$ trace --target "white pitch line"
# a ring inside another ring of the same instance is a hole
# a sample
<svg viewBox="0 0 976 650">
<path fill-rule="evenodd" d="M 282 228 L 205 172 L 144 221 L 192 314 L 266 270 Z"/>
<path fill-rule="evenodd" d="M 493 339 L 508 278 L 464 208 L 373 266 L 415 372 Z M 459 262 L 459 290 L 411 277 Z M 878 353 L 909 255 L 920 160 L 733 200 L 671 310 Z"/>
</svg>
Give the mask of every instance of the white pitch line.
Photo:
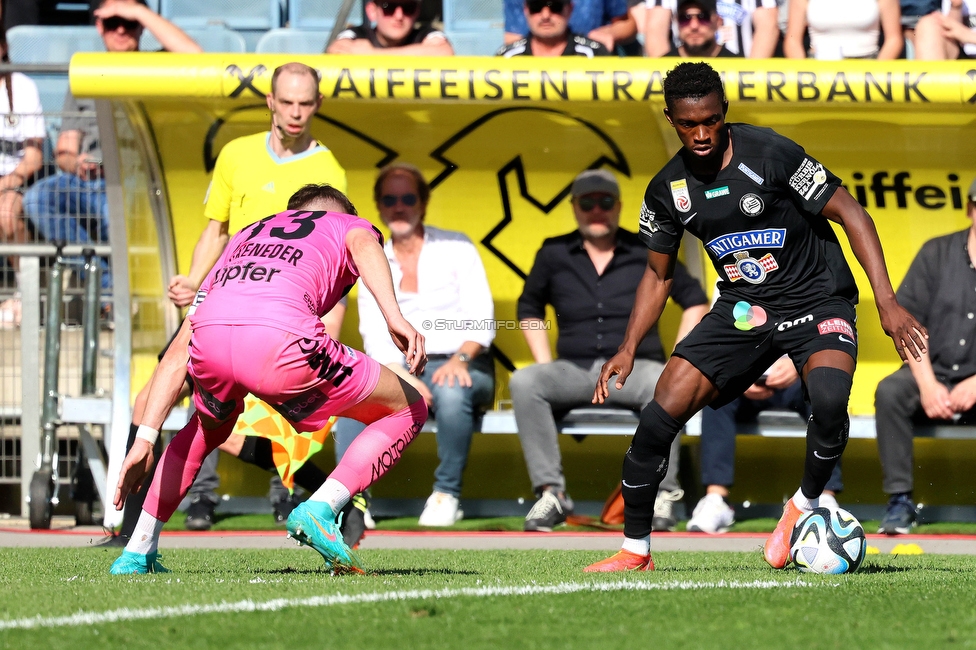
<svg viewBox="0 0 976 650">
<path fill-rule="evenodd" d="M 819 586 L 798 580 L 788 581 L 755 581 L 749 582 L 727 581 L 710 582 L 674 581 L 661 583 L 622 581 L 599 583 L 585 583 L 567 582 L 550 585 L 523 585 L 426 590 L 412 590 L 309 597 L 305 598 L 277 599 L 260 602 L 249 600 L 198 605 L 194 604 L 138 609 L 123 608 L 104 612 L 83 612 L 61 617 L 35 617 L 0 621 L 0 630 L 47 628 L 93 625 L 123 621 L 156 619 L 221 613 L 273 611 L 297 607 L 326 607 L 338 605 L 468 597 L 476 597 L 551 595 L 591 592 L 726 589 L 769 589 Z"/>
</svg>

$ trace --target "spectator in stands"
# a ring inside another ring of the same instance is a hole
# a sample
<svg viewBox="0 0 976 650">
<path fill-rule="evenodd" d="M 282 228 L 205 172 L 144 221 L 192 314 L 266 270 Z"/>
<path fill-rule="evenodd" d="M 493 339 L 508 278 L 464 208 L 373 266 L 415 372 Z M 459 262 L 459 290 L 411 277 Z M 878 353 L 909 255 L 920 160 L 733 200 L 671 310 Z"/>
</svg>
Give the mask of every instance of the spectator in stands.
<svg viewBox="0 0 976 650">
<path fill-rule="evenodd" d="M 910 358 L 901 368 L 878 383 L 875 398 L 877 443 L 883 471 L 883 488 L 890 498 L 878 532 L 891 535 L 908 533 L 916 524 L 916 512 L 913 497 L 913 432 L 916 424 L 976 424 L 976 315 L 976 183 L 975 179 L 969 189 L 966 212 L 973 225 L 962 231 L 932 239 L 925 243 L 913 261 L 897 292 L 897 300 L 929 330 L 928 349 L 918 362 Z"/>
<path fill-rule="evenodd" d="M 618 228 L 621 206 L 619 186 L 614 176 L 606 170 L 587 170 L 576 177 L 571 187 L 572 205 L 578 227 L 576 231 L 546 240 L 537 255 L 518 302 L 518 318 L 535 363 L 514 372 L 509 383 L 518 432 L 532 485 L 538 499 L 525 518 L 524 530 L 549 532 L 571 514 L 574 506 L 566 490 L 557 436 L 556 414 L 591 404 L 595 382 L 606 359 L 612 356 L 621 344 L 639 284 L 647 264 L 647 250 L 634 233 Z M 655 325 L 641 343 L 634 369 L 637 381 L 629 381 L 621 391 L 612 390 L 608 405 L 638 410 L 652 400 L 656 382 L 663 369 L 665 354 Z M 707 297 L 698 283 L 679 262 L 675 270 L 672 297 L 684 310 L 678 334 L 680 340 L 707 312 Z M 671 465 L 655 504 L 655 530 L 674 529 L 673 503 L 683 496 L 677 481 L 677 454 L 681 446 L 679 441 L 672 448 Z M 553 359 L 546 328 L 542 327 L 547 305 L 554 307 L 558 326 L 557 359 Z"/>
<path fill-rule="evenodd" d="M 637 31 L 637 23 L 630 13 L 627 0 L 590 0 L 539 2 L 530 3 L 523 0 L 504 0 L 505 22 L 505 45 L 510 45 L 527 37 L 533 33 L 530 16 L 538 14 L 542 6 L 548 5 L 552 13 L 557 14 L 564 13 L 559 7 L 568 7 L 569 25 L 569 32 L 601 43 L 608 52 L 623 55 L 640 55 L 642 49 L 636 39 Z"/>
<path fill-rule="evenodd" d="M 784 53 L 787 58 L 801 59 L 809 57 L 824 60 L 836 60 L 850 58 L 889 60 L 898 58 L 902 52 L 904 44 L 900 19 L 900 11 L 897 0 L 790 0 L 787 30 L 784 39 Z M 804 49 L 804 34 L 809 31 L 810 51 Z M 879 46 L 879 38 L 883 34 L 883 45 Z"/>
<path fill-rule="evenodd" d="M 6 243 L 22 243 L 26 241 L 26 230 L 22 215 L 23 193 L 42 169 L 43 159 L 42 147 L 46 132 L 37 86 L 30 78 L 19 72 L 0 73 L 0 112 L 4 116 L 0 128 L 0 184 L 0 234 Z M 18 294 L 0 304 L 0 326 L 18 326 L 21 318 L 21 302 Z M 0 29 L 0 59 L 5 64 L 9 64 L 8 47 L 4 30 Z M 19 288 L 18 258 L 8 256 L 8 262 L 13 267 Z"/>
<path fill-rule="evenodd" d="M 326 182 L 342 192 L 346 192 L 346 174 L 330 150 L 315 139 L 311 132 L 313 117 L 321 106 L 320 79 L 317 71 L 302 63 L 292 62 L 278 67 L 273 74 L 271 90 L 266 99 L 271 115 L 271 130 L 238 138 L 225 145 L 218 156 L 204 211 L 207 223 L 194 250 L 189 273 L 174 276 L 169 283 L 168 296 L 179 307 L 188 306 L 232 234 L 266 216 L 283 210 L 292 194 L 306 184 Z M 210 469 L 201 472 L 191 490 L 191 505 L 188 511 L 187 526 L 203 531 L 210 527 L 217 502 L 199 488 L 201 481 L 215 485 L 215 461 L 208 458 L 204 465 Z M 271 498 L 276 522 L 283 525 L 296 502 L 275 476 L 272 480 Z M 252 188 L 263 188 L 255 193 Z"/>
<path fill-rule="evenodd" d="M 905 43 L 906 58 L 920 60 L 941 60 L 957 58 L 959 53 L 958 43 L 945 35 L 943 19 L 949 19 L 961 25 L 964 3 L 957 0 L 945 3 L 941 0 L 901 0 L 900 5 L 901 21 Z M 947 11 L 943 15 L 943 7 Z"/>
<path fill-rule="evenodd" d="M 949 14 L 940 16 L 944 50 L 946 59 L 960 58 L 960 48 L 965 58 L 976 58 L 976 3 L 967 3 L 952 4 Z M 952 10 L 961 10 L 961 19 L 957 20 Z"/>
<path fill-rule="evenodd" d="M 768 58 L 774 55 L 780 34 L 777 22 L 778 13 L 776 0 L 737 0 L 718 2 L 707 0 L 702 3 L 695 3 L 706 19 L 716 15 L 720 20 L 716 27 L 715 41 L 734 55 L 752 58 Z M 649 4 L 646 12 L 644 31 L 646 53 L 650 56 L 663 56 L 678 45 L 671 42 L 671 33 L 680 35 L 683 27 L 681 21 L 683 15 L 688 23 L 685 5 L 690 3 L 673 0 L 648 0 Z"/>
<path fill-rule="evenodd" d="M 810 414 L 810 406 L 804 397 L 802 383 L 791 360 L 786 355 L 772 365 L 760 381 L 748 388 L 742 396 L 717 409 L 706 407 L 702 412 L 702 427 L 700 441 L 701 480 L 707 492 L 696 506 L 687 525 L 688 532 L 725 533 L 734 522 L 734 510 L 727 501 L 734 478 L 734 465 L 737 425 L 754 421 L 760 412 L 770 409 L 786 409 L 794 411 L 806 421 Z M 820 499 L 821 506 L 838 508 L 835 494 L 843 490 L 839 463 L 835 468 Z"/>
<path fill-rule="evenodd" d="M 441 31 L 417 22 L 420 12 L 421 0 L 371 0 L 364 6 L 369 23 L 343 30 L 327 49 L 327 53 L 338 54 L 372 54 L 377 53 L 428 56 L 450 56 L 455 53 L 445 34 Z"/>
<path fill-rule="evenodd" d="M 425 526 L 451 526 L 464 515 L 459 506 L 464 471 L 479 409 L 491 405 L 494 395 L 494 367 L 489 348 L 495 335 L 492 325 L 494 309 L 490 288 L 476 247 L 464 233 L 444 230 L 424 223 L 431 190 L 419 169 L 410 164 L 396 163 L 381 169 L 374 187 L 374 197 L 381 219 L 391 233 L 384 247 L 391 268 L 397 300 L 404 317 L 425 335 L 428 365 L 418 377 L 408 373 L 403 354 L 393 345 L 384 319 L 373 296 L 362 282 L 359 286 L 358 302 L 362 337 L 365 353 L 388 367 L 421 392 L 437 424 L 436 438 L 440 462 L 435 472 L 433 491 L 418 522 Z M 462 327 L 463 322 L 476 323 L 474 328 Z M 438 323 L 457 325 L 439 328 Z"/>
<path fill-rule="evenodd" d="M 684 0 L 679 4 L 677 17 L 679 45 L 671 49 L 665 56 L 686 58 L 691 57 L 735 57 L 740 55 L 735 54 L 717 42 L 716 36 L 723 19 L 717 14 L 715 0 Z"/>
<path fill-rule="evenodd" d="M 69 91 L 62 110 L 66 113 L 55 149 L 56 160 L 60 173 L 35 183 L 24 195 L 23 210 L 38 232 L 47 240 L 74 243 L 103 243 L 108 241 L 108 205 L 106 201 L 101 149 L 94 100 L 74 98 Z M 95 10 L 96 27 L 108 52 L 137 52 L 142 31 L 147 28 L 168 52 L 199 53 L 203 50 L 179 28 L 135 0 L 103 0 Z M 111 287 L 111 276 L 106 267 L 102 280 L 104 289 Z"/>
<path fill-rule="evenodd" d="M 609 55 L 610 51 L 601 42 L 572 32 L 569 23 L 574 4 L 563 0 L 525 0 L 524 13 L 528 26 L 528 35 L 500 48 L 495 55 L 504 57 L 521 56 L 584 56 L 588 58 Z"/>
</svg>

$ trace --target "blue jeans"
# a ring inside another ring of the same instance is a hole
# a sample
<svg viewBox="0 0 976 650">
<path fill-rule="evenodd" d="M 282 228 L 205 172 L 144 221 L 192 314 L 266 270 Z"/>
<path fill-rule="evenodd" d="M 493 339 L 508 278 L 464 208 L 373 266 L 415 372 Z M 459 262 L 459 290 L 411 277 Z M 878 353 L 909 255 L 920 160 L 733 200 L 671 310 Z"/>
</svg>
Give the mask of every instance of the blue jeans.
<svg viewBox="0 0 976 650">
<path fill-rule="evenodd" d="M 62 242 L 72 244 L 92 244 L 107 243 L 109 239 L 108 203 L 106 197 L 104 179 L 84 180 L 72 174 L 61 173 L 41 180 L 30 187 L 24 195 L 23 208 L 26 216 L 47 242 Z M 102 259 L 102 289 L 109 289 L 112 285 L 111 275 L 107 261 Z"/>
<path fill-rule="evenodd" d="M 761 411 L 772 409 L 789 409 L 795 411 L 805 420 L 809 419 L 810 407 L 804 398 L 802 382 L 798 379 L 792 386 L 776 391 L 769 400 L 751 400 L 741 396 L 717 410 L 707 406 L 702 412 L 702 428 L 700 441 L 701 475 L 702 485 L 733 486 L 736 436 L 736 423 L 753 422 Z M 835 467 L 825 489 L 837 492 L 843 491 L 839 462 Z"/>
<path fill-rule="evenodd" d="M 430 390 L 433 396 L 432 417 L 436 418 L 437 426 L 436 438 L 440 463 L 436 469 L 433 490 L 459 497 L 461 493 L 462 479 L 479 410 L 492 404 L 494 396 L 494 368 L 491 356 L 487 353 L 479 356 L 470 363 L 469 368 L 472 383 L 471 387 L 437 385 L 432 382 L 433 375 L 448 359 L 430 359 L 424 371 L 419 377 Z M 340 418 L 334 429 L 337 462 L 364 426 L 355 420 Z"/>
</svg>

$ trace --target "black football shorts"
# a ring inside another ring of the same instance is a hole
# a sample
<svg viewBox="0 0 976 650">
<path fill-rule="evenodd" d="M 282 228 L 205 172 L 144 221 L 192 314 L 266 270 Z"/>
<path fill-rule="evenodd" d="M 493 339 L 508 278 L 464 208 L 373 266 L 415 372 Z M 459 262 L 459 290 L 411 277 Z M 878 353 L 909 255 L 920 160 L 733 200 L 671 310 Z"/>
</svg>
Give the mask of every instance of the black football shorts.
<svg viewBox="0 0 976 650">
<path fill-rule="evenodd" d="M 687 360 L 706 376 L 720 390 L 720 396 L 710 405 L 717 408 L 737 397 L 752 384 L 782 355 L 788 354 L 799 372 L 813 354 L 822 350 L 838 350 L 847 353 L 857 361 L 856 310 L 850 301 L 834 298 L 820 301 L 804 309 L 781 313 L 731 297 L 723 296 L 686 338 L 679 342 L 673 354 Z"/>
</svg>

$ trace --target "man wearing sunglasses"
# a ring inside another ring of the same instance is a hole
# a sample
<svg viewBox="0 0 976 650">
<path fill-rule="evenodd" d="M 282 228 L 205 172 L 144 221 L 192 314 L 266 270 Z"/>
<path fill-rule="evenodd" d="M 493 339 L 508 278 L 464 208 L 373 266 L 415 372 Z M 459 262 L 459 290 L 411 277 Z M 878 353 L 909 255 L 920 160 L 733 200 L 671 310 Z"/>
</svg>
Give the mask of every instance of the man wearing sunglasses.
<svg viewBox="0 0 976 650">
<path fill-rule="evenodd" d="M 679 44 L 671 49 L 666 56 L 687 58 L 692 57 L 734 57 L 738 56 L 716 41 L 716 34 L 722 23 L 722 18 L 717 14 L 715 0 L 685 0 L 679 4 L 677 17 Z"/>
<path fill-rule="evenodd" d="M 370 0 L 364 7 L 369 22 L 357 27 L 351 27 L 339 33 L 335 41 L 327 48 L 327 53 L 340 54 L 394 54 L 424 56 L 452 56 L 454 52 L 445 34 L 429 25 L 419 24 L 420 0 Z"/>
<path fill-rule="evenodd" d="M 505 22 L 505 45 L 511 45 L 534 33 L 532 26 L 532 16 L 537 14 L 547 3 L 553 12 L 559 14 L 563 12 L 557 6 L 571 5 L 571 13 L 567 14 L 570 32 L 600 43 L 610 52 L 639 55 L 640 47 L 636 40 L 637 26 L 635 21 L 628 10 L 628 0 L 579 0 L 554 3 L 539 2 L 527 3 L 523 0 L 504 0 Z"/>
<path fill-rule="evenodd" d="M 698 6 L 709 14 L 717 14 L 720 20 L 716 28 L 715 40 L 733 54 L 750 58 L 768 58 L 773 56 L 780 37 L 776 0 L 710 0 Z M 679 17 L 686 13 L 683 2 L 679 0 L 648 0 L 648 6 L 658 16 L 664 9 L 673 19 L 668 30 L 668 21 L 655 21 L 653 31 L 645 31 L 645 49 L 649 52 L 668 52 L 672 46 L 676 48 L 681 44 L 680 34 L 682 27 Z M 679 40 L 671 44 L 672 34 Z"/>
<path fill-rule="evenodd" d="M 976 424 L 976 316 L 976 270 L 976 179 L 969 188 L 966 215 L 973 222 L 965 230 L 932 239 L 924 244 L 913 261 L 897 292 L 898 300 L 929 330 L 928 351 L 918 362 L 910 356 L 900 369 L 880 382 L 875 393 L 876 436 L 883 473 L 883 490 L 891 497 L 878 531 L 889 535 L 909 533 L 916 524 L 916 511 L 913 499 L 913 433 L 917 424 Z"/>
<path fill-rule="evenodd" d="M 609 55 L 610 51 L 601 42 L 571 32 L 569 25 L 570 16 L 573 10 L 573 4 L 567 0 L 525 0 L 524 12 L 528 25 L 529 35 L 499 49 L 496 55 L 505 57 L 520 56 L 541 56 L 545 57 L 564 56 L 584 56 L 589 58 Z"/>
<path fill-rule="evenodd" d="M 95 100 L 76 98 L 68 91 L 62 110 L 66 114 L 55 148 L 55 156 L 60 173 L 40 180 L 24 194 L 23 212 L 41 235 L 49 240 L 66 240 L 70 243 L 103 243 L 108 241 L 108 214 Z M 94 9 L 95 24 L 108 52 L 130 52 L 138 50 L 140 37 L 146 28 L 154 35 L 166 51 L 180 53 L 201 53 L 200 46 L 176 26 L 136 0 L 104 0 Z M 105 290 L 112 286 L 111 273 L 106 261 L 103 265 L 102 285 Z"/>
<path fill-rule="evenodd" d="M 524 530 L 549 532 L 571 514 L 574 506 L 566 491 L 554 413 L 591 405 L 592 387 L 604 361 L 613 355 L 621 343 L 646 263 L 646 250 L 636 234 L 619 228 L 621 206 L 619 185 L 613 175 L 605 170 L 588 170 L 576 177 L 571 188 L 573 212 L 578 225 L 577 231 L 545 240 L 537 255 L 516 308 L 528 346 L 536 364 L 519 369 L 512 375 L 509 385 L 520 439 L 530 479 L 538 499 L 525 518 Z M 611 393 L 608 405 L 637 410 L 650 402 L 666 356 L 655 327 L 639 348 L 635 368 L 641 379 Z M 700 284 L 678 263 L 671 297 L 684 309 L 677 338 L 682 338 L 707 312 L 707 298 Z M 673 503 L 683 496 L 677 481 L 677 458 L 658 498 L 658 529 L 674 529 Z M 539 326 L 545 318 L 547 304 L 554 308 L 558 325 L 557 358 L 553 358 L 546 329 Z"/>
</svg>

